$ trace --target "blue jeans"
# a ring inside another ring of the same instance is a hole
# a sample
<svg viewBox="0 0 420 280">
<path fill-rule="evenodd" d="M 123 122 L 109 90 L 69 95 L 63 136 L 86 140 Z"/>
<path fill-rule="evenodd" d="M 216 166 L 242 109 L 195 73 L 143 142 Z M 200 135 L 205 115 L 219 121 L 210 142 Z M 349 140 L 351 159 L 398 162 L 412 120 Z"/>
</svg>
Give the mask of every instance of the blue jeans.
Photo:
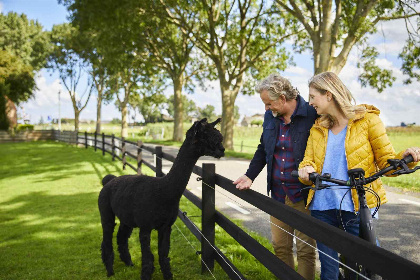
<svg viewBox="0 0 420 280">
<path fill-rule="evenodd" d="M 341 220 L 339 210 L 334 209 L 332 210 L 326 210 L 322 211 L 316 210 L 311 210 L 311 216 L 322 221 L 327 223 L 335 227 L 342 227 L 342 224 L 344 224 L 345 231 L 355 236 L 359 236 L 359 226 L 360 220 L 358 215 L 353 212 L 345 211 L 341 211 Z M 321 263 L 321 280 L 337 280 L 339 275 L 338 253 L 332 249 L 328 247 L 322 243 L 317 241 L 317 247 L 319 251 L 319 259 Z M 324 252 L 331 257 L 329 257 L 320 252 Z M 332 257 L 333 259 L 329 258 Z"/>
</svg>

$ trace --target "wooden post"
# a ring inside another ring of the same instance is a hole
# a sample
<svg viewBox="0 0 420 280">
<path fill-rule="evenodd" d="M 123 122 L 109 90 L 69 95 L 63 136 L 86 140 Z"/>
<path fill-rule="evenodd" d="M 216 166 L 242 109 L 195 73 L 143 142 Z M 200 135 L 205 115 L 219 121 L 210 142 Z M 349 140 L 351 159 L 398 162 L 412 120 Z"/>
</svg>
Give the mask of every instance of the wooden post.
<svg viewBox="0 0 420 280">
<path fill-rule="evenodd" d="M 155 149 L 156 159 L 156 177 L 163 177 L 162 164 L 162 156 L 163 158 L 162 148 L 161 146 L 157 146 Z"/>
<path fill-rule="evenodd" d="M 207 272 L 206 263 L 208 267 L 212 272 L 214 269 L 215 252 L 213 248 L 215 241 L 215 173 L 215 164 L 203 163 L 202 168 L 203 168 L 202 185 L 202 231 L 204 238 L 201 239 L 202 263 L 202 273 Z"/>
<path fill-rule="evenodd" d="M 102 133 L 102 151 L 103 157 L 105 154 L 105 135 L 106 134 Z"/>
<path fill-rule="evenodd" d="M 143 144 L 141 140 L 138 140 L 137 147 L 138 145 L 137 154 L 137 174 L 140 175 L 141 175 L 142 156 L 142 148 L 141 148 Z"/>
<path fill-rule="evenodd" d="M 125 170 L 126 166 L 126 150 L 125 139 L 126 138 L 122 137 L 122 158 L 123 166 L 123 170 Z"/>
<path fill-rule="evenodd" d="M 88 148 L 87 137 L 87 131 L 85 131 L 85 148 L 87 149 Z"/>
<path fill-rule="evenodd" d="M 94 137 L 94 150 L 96 153 L 97 147 L 97 133 L 95 130 Z"/>
<path fill-rule="evenodd" d="M 112 134 L 112 149 L 111 147 L 112 151 L 112 160 L 115 161 L 115 136 L 116 135 Z"/>
</svg>

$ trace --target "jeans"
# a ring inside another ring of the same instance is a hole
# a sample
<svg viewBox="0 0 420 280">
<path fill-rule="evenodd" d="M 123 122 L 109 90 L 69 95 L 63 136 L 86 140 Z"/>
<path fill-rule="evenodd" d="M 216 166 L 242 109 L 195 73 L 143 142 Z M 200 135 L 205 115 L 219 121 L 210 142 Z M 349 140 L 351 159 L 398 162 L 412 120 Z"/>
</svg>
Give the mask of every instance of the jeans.
<svg viewBox="0 0 420 280">
<path fill-rule="evenodd" d="M 341 220 L 339 210 L 333 209 L 331 210 L 326 210 L 322 211 L 316 210 L 311 210 L 311 216 L 329 224 L 336 227 L 343 227 L 343 223 L 345 231 L 353 235 L 359 236 L 359 226 L 360 220 L 358 215 L 353 212 L 345 211 L 341 211 Z M 319 259 L 321 263 L 321 280 L 334 280 L 338 279 L 339 273 L 338 253 L 332 249 L 328 247 L 322 243 L 317 241 L 317 247 L 319 251 Z M 322 253 L 320 252 L 325 252 L 328 256 Z M 333 259 L 329 258 L 332 257 Z"/>
</svg>

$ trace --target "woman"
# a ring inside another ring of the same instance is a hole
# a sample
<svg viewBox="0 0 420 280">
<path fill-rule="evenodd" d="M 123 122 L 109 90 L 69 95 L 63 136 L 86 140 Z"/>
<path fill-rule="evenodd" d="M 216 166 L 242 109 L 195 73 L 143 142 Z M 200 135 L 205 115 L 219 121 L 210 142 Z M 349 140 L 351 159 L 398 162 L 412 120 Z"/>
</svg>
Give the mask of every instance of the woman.
<svg viewBox="0 0 420 280">
<path fill-rule="evenodd" d="M 420 159 L 420 151 L 418 147 L 409 148 L 403 152 L 396 154 L 388 138 L 384 126 L 379 117 L 379 110 L 371 105 L 353 105 L 354 99 L 351 93 L 337 76 L 331 72 L 324 72 L 313 77 L 309 82 L 309 104 L 315 108 L 319 117 L 311 129 L 303 161 L 299 164 L 299 176 L 302 182 L 308 185 L 312 184 L 309 180 L 309 173 L 315 172 L 320 173 L 330 173 L 333 178 L 348 180 L 347 170 L 357 168 L 363 168 L 368 176 L 387 166 L 387 159 L 402 158 L 410 154 L 413 156 L 415 162 L 408 166 L 414 167 Z M 351 192 L 345 189 L 335 188 L 315 191 L 310 190 L 307 202 L 312 216 L 336 227 L 342 226 L 347 232 L 359 236 L 359 218 L 357 214 L 359 206 L 356 190 L 352 189 Z M 321 279 L 338 279 L 339 269 L 339 263 L 321 253 L 319 257 L 321 264 Z M 379 178 L 371 184 L 372 189 L 380 196 L 381 204 L 388 202 L 383 187 Z M 337 260 L 338 253 L 321 243 L 317 242 L 318 249 Z M 377 200 L 371 193 L 367 192 L 366 197 L 369 208 L 373 210 L 376 206 Z M 341 208 L 341 215 L 338 213 Z"/>
</svg>

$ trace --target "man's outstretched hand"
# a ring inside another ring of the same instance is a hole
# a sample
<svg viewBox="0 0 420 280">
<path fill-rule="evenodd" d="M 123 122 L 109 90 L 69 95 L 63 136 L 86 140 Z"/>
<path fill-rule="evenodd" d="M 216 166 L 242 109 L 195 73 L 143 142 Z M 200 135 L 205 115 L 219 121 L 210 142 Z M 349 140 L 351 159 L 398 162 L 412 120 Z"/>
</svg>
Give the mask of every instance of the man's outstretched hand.
<svg viewBox="0 0 420 280">
<path fill-rule="evenodd" d="M 250 189 L 252 184 L 252 180 L 245 175 L 243 175 L 237 179 L 232 183 L 235 184 L 237 189 L 241 190 L 245 190 Z"/>
</svg>

